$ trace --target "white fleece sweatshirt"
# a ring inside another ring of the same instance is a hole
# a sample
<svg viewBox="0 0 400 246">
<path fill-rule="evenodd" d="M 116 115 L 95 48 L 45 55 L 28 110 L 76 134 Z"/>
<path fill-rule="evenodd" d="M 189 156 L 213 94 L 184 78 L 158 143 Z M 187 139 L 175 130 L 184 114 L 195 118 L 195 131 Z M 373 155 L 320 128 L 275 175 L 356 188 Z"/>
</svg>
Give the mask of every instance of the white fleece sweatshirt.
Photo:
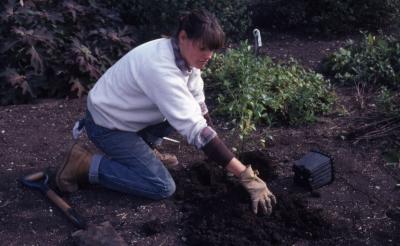
<svg viewBox="0 0 400 246">
<path fill-rule="evenodd" d="M 88 109 L 91 113 L 95 123 L 106 128 L 137 132 L 146 127 L 166 120 L 181 134 L 186 137 L 188 142 L 200 148 L 206 144 L 200 134 L 207 124 L 202 114 L 199 103 L 204 103 L 203 81 L 199 69 L 194 68 L 186 75 L 176 66 L 173 50 L 170 39 L 162 38 L 145 43 L 133 49 L 106 71 L 89 92 L 87 104 Z"/>
</svg>

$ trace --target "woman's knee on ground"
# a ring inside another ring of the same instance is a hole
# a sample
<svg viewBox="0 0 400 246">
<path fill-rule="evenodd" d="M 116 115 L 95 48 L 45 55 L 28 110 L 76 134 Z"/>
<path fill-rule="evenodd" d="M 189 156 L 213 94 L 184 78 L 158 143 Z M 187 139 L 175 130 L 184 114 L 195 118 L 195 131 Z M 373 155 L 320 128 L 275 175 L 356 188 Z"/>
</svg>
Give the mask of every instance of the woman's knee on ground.
<svg viewBox="0 0 400 246">
<path fill-rule="evenodd" d="M 167 180 L 166 180 L 161 184 L 163 185 L 158 186 L 159 190 L 154 196 L 153 199 L 159 200 L 167 198 L 171 196 L 175 193 L 176 187 L 176 185 L 173 179 L 172 178 Z"/>
</svg>

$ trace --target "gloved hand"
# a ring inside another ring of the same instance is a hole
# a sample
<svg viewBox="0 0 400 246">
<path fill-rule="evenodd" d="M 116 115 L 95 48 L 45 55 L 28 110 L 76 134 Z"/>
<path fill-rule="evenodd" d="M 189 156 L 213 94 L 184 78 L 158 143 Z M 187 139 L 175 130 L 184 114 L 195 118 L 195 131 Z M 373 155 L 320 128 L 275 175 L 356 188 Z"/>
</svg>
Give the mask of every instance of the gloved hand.
<svg viewBox="0 0 400 246">
<path fill-rule="evenodd" d="M 246 169 L 246 170 L 241 173 L 239 177 L 240 182 L 247 190 L 250 194 L 252 202 L 252 208 L 254 213 L 257 214 L 258 210 L 258 206 L 260 205 L 264 213 L 269 215 L 272 211 L 272 206 L 276 204 L 276 199 L 274 195 L 270 191 L 267 187 L 266 183 L 264 181 L 257 177 L 257 175 L 252 169 L 250 164 Z"/>
</svg>

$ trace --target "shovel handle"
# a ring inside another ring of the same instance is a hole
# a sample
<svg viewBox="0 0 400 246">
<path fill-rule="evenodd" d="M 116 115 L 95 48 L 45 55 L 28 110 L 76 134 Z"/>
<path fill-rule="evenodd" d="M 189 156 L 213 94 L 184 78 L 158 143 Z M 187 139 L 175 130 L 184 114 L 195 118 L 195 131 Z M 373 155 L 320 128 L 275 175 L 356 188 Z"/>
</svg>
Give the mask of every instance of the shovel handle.
<svg viewBox="0 0 400 246">
<path fill-rule="evenodd" d="M 76 212 L 76 210 L 71 207 L 58 195 L 52 190 L 48 189 L 46 193 L 46 196 L 58 207 L 62 210 L 62 211 L 74 225 L 80 229 L 86 229 L 87 225 L 86 220 Z"/>
<path fill-rule="evenodd" d="M 53 190 L 49 188 L 47 184 L 49 178 L 46 172 L 41 171 L 26 176 L 20 179 L 23 184 L 29 187 L 38 189 L 48 197 L 48 199 L 52 201 L 68 218 L 77 228 L 82 229 L 86 229 L 87 227 L 86 220 L 76 212 L 76 210 L 72 208 L 57 194 Z"/>
<path fill-rule="evenodd" d="M 23 179 L 27 181 L 36 181 L 40 180 L 45 177 L 45 172 L 41 171 L 39 172 L 38 172 L 25 176 Z"/>
<path fill-rule="evenodd" d="M 71 208 L 65 201 L 52 190 L 50 189 L 48 189 L 47 193 L 46 191 L 46 196 L 65 213 L 67 210 Z"/>
</svg>

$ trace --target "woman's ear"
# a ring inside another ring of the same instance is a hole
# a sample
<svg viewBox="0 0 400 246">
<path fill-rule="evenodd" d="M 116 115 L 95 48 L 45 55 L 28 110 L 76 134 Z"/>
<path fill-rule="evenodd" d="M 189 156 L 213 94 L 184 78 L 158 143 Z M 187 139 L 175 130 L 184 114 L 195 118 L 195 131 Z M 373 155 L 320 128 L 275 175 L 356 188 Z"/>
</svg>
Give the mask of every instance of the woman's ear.
<svg viewBox="0 0 400 246">
<path fill-rule="evenodd" d="M 188 38 L 187 35 L 186 31 L 182 30 L 181 30 L 178 35 L 179 42 L 183 42 L 184 41 Z"/>
</svg>

